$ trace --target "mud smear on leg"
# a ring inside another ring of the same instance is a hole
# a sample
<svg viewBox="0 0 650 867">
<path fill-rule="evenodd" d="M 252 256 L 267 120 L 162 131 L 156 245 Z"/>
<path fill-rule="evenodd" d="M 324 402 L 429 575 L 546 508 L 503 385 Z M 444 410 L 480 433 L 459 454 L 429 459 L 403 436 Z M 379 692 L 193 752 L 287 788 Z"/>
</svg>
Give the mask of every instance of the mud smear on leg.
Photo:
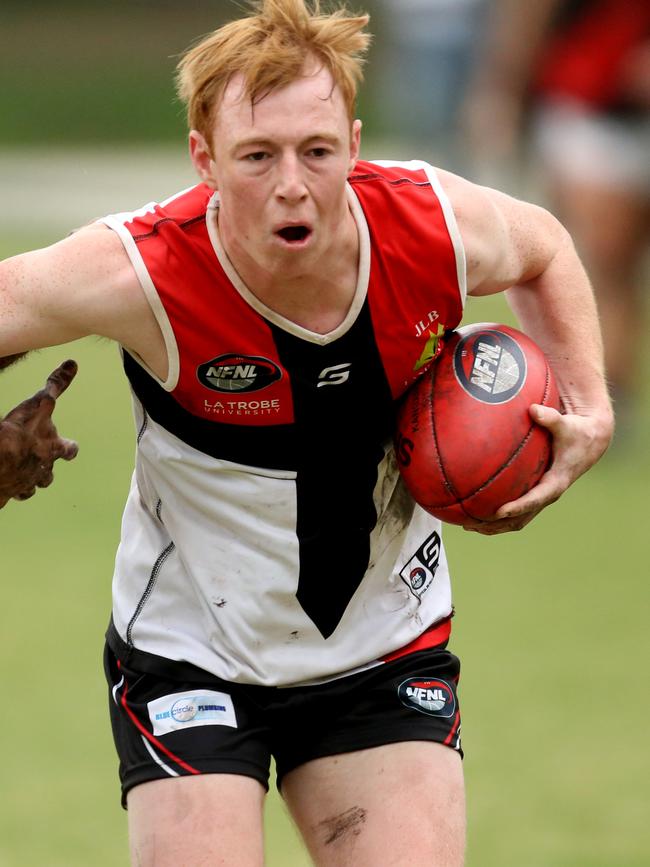
<svg viewBox="0 0 650 867">
<path fill-rule="evenodd" d="M 367 811 L 361 807 L 355 806 L 334 817 L 326 819 L 320 822 L 318 826 L 325 835 L 324 845 L 329 845 L 349 836 L 357 836 L 361 833 L 362 827 L 366 821 Z"/>
</svg>

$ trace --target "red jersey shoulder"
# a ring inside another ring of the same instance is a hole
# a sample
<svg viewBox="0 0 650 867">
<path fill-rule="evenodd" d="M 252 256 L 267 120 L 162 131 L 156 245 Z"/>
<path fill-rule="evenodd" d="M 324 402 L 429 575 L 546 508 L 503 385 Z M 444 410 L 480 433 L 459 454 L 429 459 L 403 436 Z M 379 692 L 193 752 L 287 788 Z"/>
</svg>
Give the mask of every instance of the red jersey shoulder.
<svg viewBox="0 0 650 867">
<path fill-rule="evenodd" d="M 349 181 L 361 205 L 370 231 L 373 247 L 380 248 L 391 254 L 397 252 L 402 260 L 426 258 L 426 251 L 434 248 L 439 256 L 442 247 L 448 245 L 447 223 L 438 194 L 431 181 L 436 170 L 422 163 L 402 163 L 385 165 L 360 161 Z"/>
<path fill-rule="evenodd" d="M 125 225 L 132 235 L 137 238 L 151 233 L 163 223 L 171 223 L 181 227 L 204 219 L 208 205 L 214 191 L 204 184 L 200 184 L 181 192 L 160 203 L 152 203 L 131 214 Z"/>
<path fill-rule="evenodd" d="M 405 198 L 417 200 L 418 191 L 424 194 L 421 200 L 425 201 L 431 195 L 432 185 L 427 170 L 434 171 L 433 167 L 429 167 L 424 163 L 415 162 L 393 163 L 385 164 L 360 161 L 356 165 L 354 173 L 349 177 L 349 182 L 357 195 L 363 199 L 369 198 L 378 203 L 395 203 Z"/>
<path fill-rule="evenodd" d="M 390 184 L 411 182 L 416 183 L 428 183 L 426 173 L 422 165 L 416 165 L 407 161 L 389 164 L 360 160 L 356 164 L 354 171 L 349 179 L 351 183 L 362 183 L 377 180 L 382 180 Z"/>
</svg>

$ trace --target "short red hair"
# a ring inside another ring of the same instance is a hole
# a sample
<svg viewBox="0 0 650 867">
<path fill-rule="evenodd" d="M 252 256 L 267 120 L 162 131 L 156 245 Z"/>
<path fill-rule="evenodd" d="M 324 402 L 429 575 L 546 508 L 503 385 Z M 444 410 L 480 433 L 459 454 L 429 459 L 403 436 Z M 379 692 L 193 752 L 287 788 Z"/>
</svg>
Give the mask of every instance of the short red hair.
<svg viewBox="0 0 650 867">
<path fill-rule="evenodd" d="M 177 90 L 181 99 L 186 103 L 189 127 L 197 130 L 210 142 L 216 108 L 232 75 L 238 73 L 243 75 L 246 96 L 255 104 L 273 89 L 282 87 L 302 76 L 308 61 L 313 58 L 331 73 L 334 83 L 341 91 L 351 122 L 354 116 L 358 84 L 362 79 L 362 67 L 371 36 L 363 31 L 369 20 L 368 14 L 352 16 L 343 6 L 328 14 L 321 13 L 319 0 L 314 0 L 308 5 L 306 0 L 253 0 L 249 17 L 229 22 L 202 39 L 185 53 L 178 65 Z"/>
</svg>

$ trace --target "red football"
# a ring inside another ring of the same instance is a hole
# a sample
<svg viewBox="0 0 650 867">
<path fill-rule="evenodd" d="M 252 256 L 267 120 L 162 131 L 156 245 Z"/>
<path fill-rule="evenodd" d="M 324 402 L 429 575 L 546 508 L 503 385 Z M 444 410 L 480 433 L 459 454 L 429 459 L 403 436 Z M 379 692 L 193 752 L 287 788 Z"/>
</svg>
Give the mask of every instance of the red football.
<svg viewBox="0 0 650 867">
<path fill-rule="evenodd" d="M 500 506 L 519 497 L 535 485 L 548 466 L 551 455 L 551 437 L 547 430 L 533 422 L 528 410 L 532 403 L 560 408 L 557 385 L 545 355 L 536 343 L 520 331 L 503 324 L 479 323 L 460 328 L 451 334 L 439 357 L 407 393 L 399 410 L 395 441 L 398 464 L 405 483 L 416 502 L 433 515 L 448 523 L 463 524 L 469 519 L 489 519 Z"/>
</svg>

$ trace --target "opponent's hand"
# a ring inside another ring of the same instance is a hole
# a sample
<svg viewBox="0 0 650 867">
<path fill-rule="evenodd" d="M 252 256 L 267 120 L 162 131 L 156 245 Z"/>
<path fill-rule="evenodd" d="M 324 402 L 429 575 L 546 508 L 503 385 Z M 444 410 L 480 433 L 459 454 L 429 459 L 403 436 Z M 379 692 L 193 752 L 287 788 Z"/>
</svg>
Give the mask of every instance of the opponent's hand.
<svg viewBox="0 0 650 867">
<path fill-rule="evenodd" d="M 498 509 L 493 520 L 481 522 L 468 522 L 463 528 L 488 535 L 520 530 L 547 506 L 557 501 L 564 492 L 604 454 L 610 442 L 613 431 L 613 416 L 608 412 L 591 415 L 563 414 L 552 408 L 535 404 L 530 407 L 530 414 L 534 421 L 549 430 L 553 438 L 553 457 L 551 465 L 535 487 L 518 499 L 505 504 Z"/>
<path fill-rule="evenodd" d="M 77 363 L 69 359 L 51 373 L 44 388 L 14 408 L 0 423 L 0 509 L 11 499 L 24 500 L 34 495 L 38 487 L 47 487 L 53 482 L 53 464 L 56 459 L 72 460 L 79 450 L 75 442 L 59 437 L 52 420 L 52 414 L 58 398 L 68 387 L 77 373 Z"/>
</svg>

